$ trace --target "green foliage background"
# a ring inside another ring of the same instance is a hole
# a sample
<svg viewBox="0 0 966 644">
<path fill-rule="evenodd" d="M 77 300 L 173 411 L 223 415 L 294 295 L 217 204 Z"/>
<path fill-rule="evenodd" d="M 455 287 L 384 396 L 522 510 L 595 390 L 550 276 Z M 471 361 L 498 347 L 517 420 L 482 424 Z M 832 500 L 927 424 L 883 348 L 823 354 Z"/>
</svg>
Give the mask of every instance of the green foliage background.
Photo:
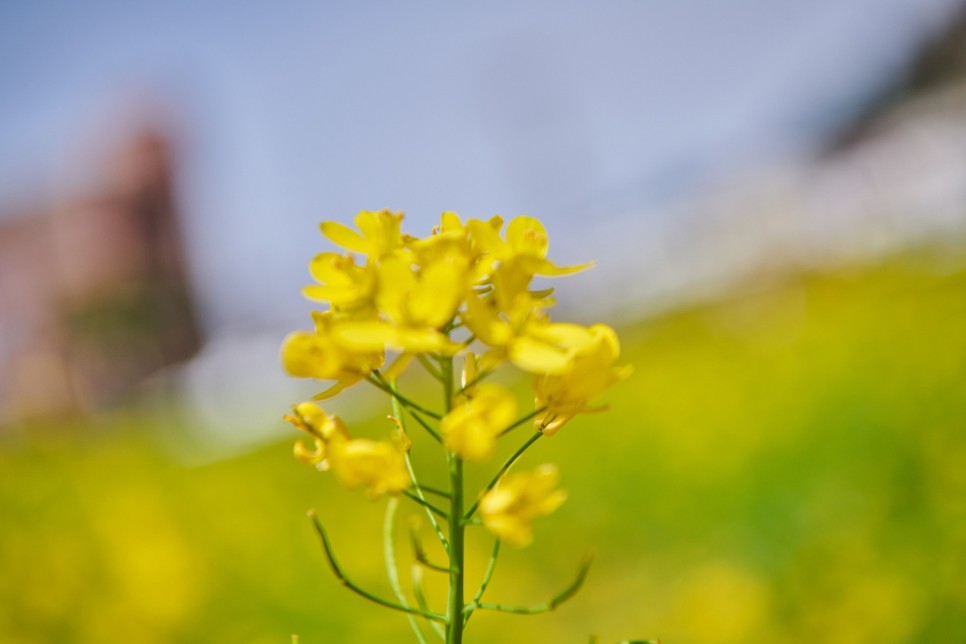
<svg viewBox="0 0 966 644">
<path fill-rule="evenodd" d="M 570 498 L 560 511 L 538 523 L 536 543 L 525 551 L 506 548 L 487 598 L 518 604 L 543 601 L 570 580 L 586 547 L 593 546 L 597 558 L 584 590 L 553 614 L 531 617 L 476 613 L 468 630 L 469 642 L 585 642 L 595 633 L 602 643 L 649 636 L 674 644 L 966 642 L 966 276 L 966 269 L 936 253 L 921 252 L 880 264 L 821 274 L 790 274 L 743 286 L 731 297 L 622 328 L 625 358 L 636 372 L 610 394 L 611 412 L 579 418 L 526 453 L 524 465 L 558 462 Z M 343 566 L 358 581 L 389 596 L 382 565 L 380 536 L 383 505 L 338 488 L 331 478 L 299 465 L 290 456 L 295 432 L 279 421 L 279 442 L 251 454 L 201 467 L 181 466 L 159 447 L 158 435 L 169 431 L 161 420 L 140 412 L 7 432 L 0 447 L 0 642 L 287 642 L 294 632 L 305 642 L 403 642 L 411 636 L 404 618 L 368 603 L 336 584 L 304 512 L 314 506 L 329 527 Z M 470 578 L 477 580 L 491 543 L 481 534 L 469 542 Z M 375 419 L 358 433 L 384 433 L 385 420 Z M 443 603 L 441 579 L 429 588 L 430 598 Z M 417 440 L 414 456 L 432 466 Z M 507 440 L 507 451 L 527 437 L 522 433 Z M 399 558 L 409 560 L 400 538 Z"/>
</svg>

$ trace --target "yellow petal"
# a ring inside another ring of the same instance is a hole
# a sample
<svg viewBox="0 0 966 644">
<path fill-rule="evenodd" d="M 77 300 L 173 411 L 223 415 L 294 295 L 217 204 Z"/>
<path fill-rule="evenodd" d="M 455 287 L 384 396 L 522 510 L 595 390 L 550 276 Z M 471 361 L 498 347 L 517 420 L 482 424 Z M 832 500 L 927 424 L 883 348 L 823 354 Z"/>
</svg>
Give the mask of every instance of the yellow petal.
<svg viewBox="0 0 966 644">
<path fill-rule="evenodd" d="M 509 325 L 498 317 L 496 313 L 486 302 L 470 291 L 466 298 L 467 311 L 463 318 L 465 323 L 481 342 L 492 347 L 501 347 L 506 345 L 512 337 L 512 331 Z"/>
<path fill-rule="evenodd" d="M 508 357 L 516 366 L 525 371 L 537 374 L 551 374 L 562 373 L 571 368 L 572 352 L 525 335 L 512 340 L 508 346 Z"/>
<path fill-rule="evenodd" d="M 379 284 L 376 299 L 377 306 L 386 315 L 396 321 L 401 323 L 407 320 L 407 301 L 416 284 L 416 278 L 409 263 L 399 257 L 390 256 L 383 261 L 379 269 Z"/>
<path fill-rule="evenodd" d="M 360 235 L 346 226 L 337 222 L 327 221 L 321 223 L 320 227 L 323 234 L 331 241 L 335 244 L 350 251 L 360 253 L 368 253 L 370 250 L 370 245 L 365 238 Z"/>
<path fill-rule="evenodd" d="M 347 272 L 355 263 L 338 253 L 330 252 L 317 254 L 311 261 L 309 267 L 310 273 L 314 279 L 323 284 L 338 285 L 344 285 L 351 284 L 351 279 L 348 278 Z"/>
<path fill-rule="evenodd" d="M 425 268 L 421 273 L 418 285 L 413 290 L 408 303 L 408 307 L 411 321 L 438 328 L 443 326 L 453 315 L 460 303 L 463 292 L 463 273 L 459 267 L 441 262 L 437 262 Z"/>
<path fill-rule="evenodd" d="M 541 466 L 532 472 L 519 472 L 506 475 L 497 486 L 488 492 L 480 499 L 479 508 L 484 525 L 499 538 L 514 546 L 521 547 L 529 544 L 533 539 L 532 524 L 533 520 L 551 513 L 559 507 L 566 498 L 566 494 L 557 488 L 559 474 L 556 467 L 550 464 Z"/>
<path fill-rule="evenodd" d="M 374 320 L 367 320 L 363 321 L 347 321 L 332 330 L 333 340 L 339 345 L 350 351 L 359 352 L 373 352 L 382 351 L 394 336 L 395 332 L 392 326 L 386 322 Z"/>
<path fill-rule="evenodd" d="M 386 348 L 411 353 L 420 353 L 444 351 L 460 346 L 451 342 L 441 333 L 435 329 L 427 327 L 398 327 L 384 321 L 352 321 L 341 324 L 333 332 L 333 337 L 339 345 L 356 352 L 371 352 L 380 351 Z"/>
<path fill-rule="evenodd" d="M 346 287 L 342 286 L 309 285 L 302 288 L 302 295 L 308 299 L 317 302 L 330 303 L 337 306 L 354 302 L 359 300 L 360 294 L 358 289 L 353 286 Z"/>
<path fill-rule="evenodd" d="M 509 249 L 506 244 L 500 237 L 499 232 L 499 228 L 494 228 L 491 222 L 486 222 L 476 219 L 470 219 L 467 224 L 471 239 L 481 252 L 490 253 L 501 259 L 506 256 Z"/>
<path fill-rule="evenodd" d="M 589 328 L 573 323 L 551 323 L 547 324 L 531 324 L 527 329 L 527 334 L 532 337 L 541 341 L 558 346 L 562 348 L 578 352 L 591 346 L 595 340 L 595 335 Z"/>
<path fill-rule="evenodd" d="M 441 232 L 457 231 L 461 231 L 463 228 L 462 222 L 457 214 L 453 212 L 448 211 L 441 214 Z"/>
<path fill-rule="evenodd" d="M 318 465 L 325 459 L 325 448 L 323 443 L 318 440 L 314 441 L 314 449 L 308 448 L 302 440 L 297 440 L 293 446 L 293 456 L 300 462 L 307 465 Z"/>
<path fill-rule="evenodd" d="M 399 351 L 414 353 L 441 352 L 446 353 L 458 350 L 460 345 L 451 341 L 443 334 L 431 327 L 400 327 L 393 329 L 393 333 L 387 342 L 387 347 Z"/>
<path fill-rule="evenodd" d="M 376 499 L 386 493 L 397 493 L 409 487 L 411 482 L 405 463 L 405 453 L 399 444 L 385 441 L 375 441 L 364 439 L 350 439 L 352 440 L 335 441 L 331 444 L 329 461 L 334 474 L 342 484 L 351 489 L 367 487 L 370 498 Z"/>
<path fill-rule="evenodd" d="M 316 401 L 320 401 L 330 399 L 334 397 L 350 386 L 360 381 L 363 377 L 359 376 L 360 377 L 343 379 L 336 382 L 335 384 L 312 397 Z"/>
<path fill-rule="evenodd" d="M 281 359 L 283 367 L 288 374 L 297 377 L 326 379 L 332 377 L 328 368 L 330 364 L 325 355 L 326 344 L 316 334 L 298 331 L 291 334 L 284 339 L 281 354 Z"/>
<path fill-rule="evenodd" d="M 323 409 L 317 405 L 311 402 L 303 402 L 293 406 L 293 410 L 299 419 L 307 425 L 320 437 L 322 436 L 321 431 L 326 419 L 326 415 Z"/>
<path fill-rule="evenodd" d="M 566 267 L 558 267 L 550 261 L 543 258 L 531 257 L 521 257 L 522 268 L 531 274 L 547 277 L 553 277 L 574 274 L 592 268 L 596 266 L 596 262 L 589 262 L 582 264 Z"/>
<path fill-rule="evenodd" d="M 547 233 L 542 223 L 534 217 L 520 216 L 513 219 L 507 226 L 506 235 L 507 243 L 516 254 L 531 256 L 542 258 L 546 256 L 549 244 Z"/>
<path fill-rule="evenodd" d="M 369 246 L 368 254 L 378 257 L 382 257 L 401 245 L 402 241 L 400 226 L 403 217 L 402 213 L 393 213 L 387 210 L 381 211 L 361 211 L 354 220 L 355 224 L 363 234 Z"/>
<path fill-rule="evenodd" d="M 619 340 L 615 331 L 607 325 L 603 324 L 595 324 L 588 329 L 594 336 L 598 338 L 606 349 L 611 360 L 616 359 L 619 355 L 620 351 Z"/>
<path fill-rule="evenodd" d="M 442 420 L 440 426 L 446 447 L 467 460 L 480 461 L 490 456 L 500 433 L 511 425 L 517 413 L 517 405 L 516 400 L 510 391 L 499 385 L 486 383 L 476 386 L 473 397 L 450 411 Z"/>
</svg>

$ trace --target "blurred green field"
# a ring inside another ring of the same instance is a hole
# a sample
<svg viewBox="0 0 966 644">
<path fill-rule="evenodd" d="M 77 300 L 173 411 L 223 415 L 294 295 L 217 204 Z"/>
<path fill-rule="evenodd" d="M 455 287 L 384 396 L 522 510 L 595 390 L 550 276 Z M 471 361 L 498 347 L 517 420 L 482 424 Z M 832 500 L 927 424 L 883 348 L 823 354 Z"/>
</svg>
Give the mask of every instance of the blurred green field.
<svg viewBox="0 0 966 644">
<path fill-rule="evenodd" d="M 888 262 L 826 274 L 773 276 L 717 302 L 681 310 L 623 329 L 624 354 L 636 372 L 610 394 L 611 412 L 577 419 L 527 452 L 523 463 L 558 462 L 569 500 L 556 514 L 540 521 L 533 547 L 505 550 L 487 597 L 496 602 L 540 602 L 569 582 L 585 549 L 594 548 L 595 564 L 581 593 L 553 613 L 532 617 L 477 613 L 468 627 L 469 642 L 586 642 L 593 633 L 605 644 L 632 637 L 658 637 L 667 644 L 965 642 L 966 625 L 966 270 L 927 253 L 913 253 Z M 329 527 L 343 566 L 357 581 L 390 596 L 382 568 L 380 535 L 384 503 L 371 503 L 291 459 L 295 431 L 278 421 L 278 443 L 238 458 L 199 467 L 182 466 L 159 447 L 168 428 L 157 418 L 128 411 L 103 419 L 9 433 L 0 442 L 0 642 L 287 642 L 297 632 L 303 642 L 412 642 L 405 619 L 347 592 L 332 577 L 304 512 L 314 506 Z M 471 581 L 477 580 L 491 543 L 481 534 L 469 542 Z M 417 441 L 413 457 L 429 468 L 433 460 Z M 375 421 L 358 434 L 382 432 L 386 421 Z M 429 588 L 431 600 L 444 601 L 441 584 Z M 508 438 L 507 451 L 527 437 L 522 433 Z M 485 468 L 474 467 L 470 477 L 482 482 Z"/>
</svg>

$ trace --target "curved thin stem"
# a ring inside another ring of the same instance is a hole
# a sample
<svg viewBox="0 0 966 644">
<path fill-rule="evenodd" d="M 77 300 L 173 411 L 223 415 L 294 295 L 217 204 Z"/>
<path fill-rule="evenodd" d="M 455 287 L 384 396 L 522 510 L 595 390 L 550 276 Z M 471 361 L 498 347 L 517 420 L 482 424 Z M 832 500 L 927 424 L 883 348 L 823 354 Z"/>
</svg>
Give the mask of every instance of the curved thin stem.
<svg viewBox="0 0 966 644">
<path fill-rule="evenodd" d="M 411 570 L 413 589 L 413 593 L 420 608 L 425 611 L 429 611 L 428 603 L 426 599 L 422 584 L 422 569 L 418 565 L 414 564 Z M 430 622 L 431 627 L 441 640 L 445 641 L 446 636 L 444 627 L 440 624 L 436 622 Z"/>
<path fill-rule="evenodd" d="M 422 497 L 417 494 L 412 492 L 409 490 L 404 490 L 403 493 L 406 497 L 421 505 L 431 512 L 443 518 L 448 520 L 449 516 L 446 512 L 427 501 Z"/>
<path fill-rule="evenodd" d="M 328 536 L 320 520 L 314 510 L 308 513 L 320 538 L 331 569 L 340 583 L 363 597 L 380 605 L 396 610 L 421 616 L 430 620 L 446 622 L 446 616 L 406 606 L 377 596 L 363 589 L 346 577 L 334 556 Z"/>
<path fill-rule="evenodd" d="M 537 409 L 516 421 L 498 434 L 498 436 L 502 436 L 530 420 L 547 409 L 547 407 L 545 406 Z"/>
<path fill-rule="evenodd" d="M 419 483 L 414 470 L 409 452 L 407 451 L 405 455 L 405 463 L 411 480 L 416 491 L 416 494 L 421 502 L 427 502 L 422 490 L 432 491 L 438 494 L 441 492 L 431 489 L 425 488 Z M 449 543 L 443 532 L 432 511 L 427 508 L 426 512 L 430 522 L 434 529 L 444 549 L 448 554 L 449 550 Z M 405 423 L 405 418 L 402 412 L 400 402 L 393 397 L 391 401 L 393 411 L 399 422 L 404 432 L 406 432 Z"/>
<path fill-rule="evenodd" d="M 429 360 L 424 354 L 417 354 L 417 358 L 426 370 L 432 377 L 438 381 L 442 382 L 442 376 L 440 372 Z"/>
<path fill-rule="evenodd" d="M 399 503 L 398 497 L 390 497 L 387 502 L 383 531 L 384 558 L 390 586 L 401 606 L 409 608 L 409 604 L 400 584 L 395 554 L 394 537 L 395 518 Z M 427 644 L 426 640 L 413 613 L 407 613 L 406 617 L 420 644 Z"/>
<path fill-rule="evenodd" d="M 447 491 L 423 484 L 419 484 L 421 491 L 449 499 L 452 495 Z"/>
<path fill-rule="evenodd" d="M 439 432 L 434 429 L 413 410 L 407 408 L 408 413 L 440 444 L 443 444 L 443 439 Z"/>
<path fill-rule="evenodd" d="M 415 528 L 411 525 L 409 534 L 414 558 L 416 562 L 429 569 L 448 574 L 449 568 L 431 562 L 423 548 Z"/>
<path fill-rule="evenodd" d="M 512 454 L 481 493 L 480 498 L 492 489 L 503 475 L 526 450 L 543 435 L 540 431 L 534 433 L 525 443 Z M 463 523 L 468 522 L 478 508 L 479 502 L 479 498 L 471 506 L 463 517 Z"/>
<path fill-rule="evenodd" d="M 478 605 L 489 584 L 496 566 L 497 560 L 499 553 L 501 543 L 498 538 L 494 543 L 494 547 L 492 552 L 481 584 L 471 603 L 464 608 L 464 625 L 469 619 L 475 609 Z"/>
<path fill-rule="evenodd" d="M 587 576 L 592 560 L 592 556 L 589 552 L 582 561 L 576 577 L 569 586 L 545 603 L 530 607 L 524 607 L 500 604 L 484 603 L 477 604 L 477 608 L 519 614 L 533 615 L 554 610 L 557 606 L 571 598 L 579 590 Z"/>
</svg>

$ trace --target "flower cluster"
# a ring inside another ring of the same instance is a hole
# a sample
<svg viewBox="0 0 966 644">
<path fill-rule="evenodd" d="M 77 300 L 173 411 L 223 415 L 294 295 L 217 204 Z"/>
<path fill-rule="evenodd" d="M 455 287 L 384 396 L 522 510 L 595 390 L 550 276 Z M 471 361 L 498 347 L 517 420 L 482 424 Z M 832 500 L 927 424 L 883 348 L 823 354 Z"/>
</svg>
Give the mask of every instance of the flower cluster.
<svg viewBox="0 0 966 644">
<path fill-rule="evenodd" d="M 547 258 L 549 244 L 545 227 L 534 217 L 518 216 L 505 226 L 502 218 L 461 220 L 454 212 L 443 213 L 440 224 L 429 237 L 417 238 L 401 232 L 402 214 L 385 211 L 361 211 L 355 218 L 356 231 L 338 222 L 321 223 L 322 234 L 347 253 L 321 252 L 311 261 L 310 272 L 316 283 L 302 289 L 306 298 L 326 305 L 325 310 L 312 313 L 315 328 L 290 334 L 284 342 L 280 356 L 285 370 L 293 376 L 332 381 L 332 385 L 315 398 L 322 401 L 367 378 L 392 394 L 394 381 L 416 355 L 432 370 L 428 356 L 452 369 L 452 359 L 462 353 L 464 386 L 453 390 L 447 412 L 439 420 L 439 432 L 447 449 L 465 460 L 483 461 L 492 455 L 498 438 L 514 425 L 518 407 L 514 394 L 498 384 L 475 384 L 505 362 L 534 375 L 536 411 L 531 415 L 536 430 L 551 435 L 576 414 L 596 410 L 589 402 L 628 373 L 628 367 L 615 366 L 620 350 L 615 332 L 605 325 L 584 326 L 551 321 L 548 310 L 553 305 L 552 290 L 532 290 L 533 278 L 567 275 L 589 268 L 592 264 L 560 267 Z M 298 460 L 329 469 L 349 487 L 366 487 L 373 496 L 402 490 L 412 484 L 404 466 L 404 451 L 399 441 L 374 441 L 350 438 L 342 422 L 311 403 L 302 403 L 288 419 L 312 437 L 314 448 L 296 443 Z M 526 542 L 523 524 L 512 536 L 506 527 L 492 530 L 509 541 Z M 386 373 L 380 373 L 389 350 L 400 355 Z M 507 484 L 500 497 L 511 493 Z"/>
<path fill-rule="evenodd" d="M 362 211 L 355 218 L 356 230 L 335 222 L 322 222 L 320 231 L 343 252 L 321 252 L 310 263 L 314 284 L 304 287 L 304 296 L 324 306 L 312 314 L 313 328 L 292 333 L 285 339 L 280 356 L 289 375 L 331 382 L 314 400 L 323 401 L 364 380 L 391 396 L 396 431 L 384 441 L 352 437 L 342 421 L 313 402 L 298 403 L 285 418 L 306 434 L 311 442 L 297 441 L 293 452 L 299 461 L 330 472 L 348 488 L 365 488 L 370 498 L 402 494 L 425 508 L 450 562 L 433 568 L 450 573 L 450 603 L 445 616 L 411 608 L 401 594 L 399 604 L 380 599 L 377 603 L 445 622 L 446 642 L 460 642 L 463 625 L 480 603 L 486 580 L 473 603 L 463 604 L 463 532 L 469 526 L 482 523 L 496 538 L 494 561 L 501 542 L 523 547 L 533 541 L 533 520 L 552 512 L 565 500 L 555 465 L 544 465 L 530 471 L 508 472 L 519 457 L 540 437 L 554 434 L 575 415 L 602 409 L 593 405 L 594 399 L 629 373 L 629 367 L 617 365 L 619 346 L 615 332 L 603 323 L 589 326 L 551 321 L 553 289 L 534 289 L 534 278 L 564 276 L 593 265 L 559 266 L 548 259 L 549 240 L 543 224 L 533 217 L 519 216 L 505 224 L 502 218 L 464 220 L 447 211 L 431 235 L 420 239 L 401 232 L 402 214 L 388 211 Z M 409 459 L 408 419 L 417 423 L 442 446 L 449 464 L 450 488 L 442 490 L 421 485 Z M 502 466 L 468 509 L 464 507 L 463 463 L 491 460 L 502 437 L 530 422 L 535 432 Z M 405 395 L 398 385 L 407 368 L 420 364 L 443 388 L 444 409 L 436 412 Z M 482 381 L 505 364 L 532 375 L 534 409 L 522 409 L 515 394 L 502 385 Z M 316 517 L 316 523 L 335 573 L 352 589 L 372 599 L 371 595 L 349 583 L 336 563 L 326 534 Z M 439 507 L 426 496 L 442 497 L 449 507 Z M 571 590 L 560 596 L 568 596 L 582 582 L 585 566 Z"/>
</svg>

